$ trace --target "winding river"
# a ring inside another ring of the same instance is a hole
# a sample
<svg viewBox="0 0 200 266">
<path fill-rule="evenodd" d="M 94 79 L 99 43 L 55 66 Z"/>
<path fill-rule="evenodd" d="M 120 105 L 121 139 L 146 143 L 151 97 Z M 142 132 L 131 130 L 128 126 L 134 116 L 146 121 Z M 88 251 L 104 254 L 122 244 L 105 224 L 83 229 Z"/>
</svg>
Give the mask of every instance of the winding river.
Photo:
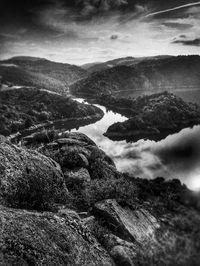
<svg viewBox="0 0 200 266">
<path fill-rule="evenodd" d="M 89 137 L 103 150 L 113 159 L 119 171 L 124 172 L 128 172 L 138 177 L 151 179 L 160 176 L 170 179 L 175 178 L 179 179 L 191 189 L 198 192 L 200 189 L 200 131 L 200 126 L 196 126 L 192 128 L 187 128 L 176 134 L 170 135 L 166 138 L 158 142 L 146 140 L 142 139 L 133 143 L 128 143 L 125 141 L 112 141 L 103 135 L 111 124 L 118 122 L 122 122 L 128 119 L 126 117 L 108 110 L 103 106 L 95 104 L 104 112 L 104 117 L 97 122 L 92 124 L 71 130 L 73 132 L 80 132 L 85 134 Z M 75 99 L 79 102 L 89 104 L 83 99 Z"/>
</svg>

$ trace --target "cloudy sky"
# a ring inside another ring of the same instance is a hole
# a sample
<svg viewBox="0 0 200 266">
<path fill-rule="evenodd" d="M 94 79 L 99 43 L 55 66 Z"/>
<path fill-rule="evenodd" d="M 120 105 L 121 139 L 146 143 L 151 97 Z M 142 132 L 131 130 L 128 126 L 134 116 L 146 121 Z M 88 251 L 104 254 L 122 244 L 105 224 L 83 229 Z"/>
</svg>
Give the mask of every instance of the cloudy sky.
<svg viewBox="0 0 200 266">
<path fill-rule="evenodd" d="M 119 57 L 130 56 L 148 56 L 162 54 L 200 54 L 200 1 L 184 0 L 77 0 L 1 0 L 0 5 L 0 59 L 5 59 L 14 56 L 24 55 L 44 57 L 51 60 L 79 64 L 94 62 L 104 61 Z"/>
</svg>

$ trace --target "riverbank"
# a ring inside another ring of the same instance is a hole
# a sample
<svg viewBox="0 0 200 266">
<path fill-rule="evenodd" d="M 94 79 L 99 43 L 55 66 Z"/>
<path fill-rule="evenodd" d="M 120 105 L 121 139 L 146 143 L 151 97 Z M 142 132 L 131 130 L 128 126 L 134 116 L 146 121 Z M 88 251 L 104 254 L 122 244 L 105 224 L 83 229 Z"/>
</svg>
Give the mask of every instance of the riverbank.
<svg viewBox="0 0 200 266">
<path fill-rule="evenodd" d="M 78 102 L 74 100 L 70 97 L 65 97 L 57 94 L 53 94 L 46 91 L 33 88 L 26 88 L 22 88 L 14 89 L 7 91 L 0 91 L 0 133 L 7 136 L 15 134 L 18 132 L 22 132 L 26 133 L 34 131 L 43 127 L 47 127 L 53 124 L 66 123 L 73 123 L 74 120 L 81 125 L 95 121 L 102 118 L 104 114 L 101 110 L 94 106 L 90 105 L 86 105 Z"/>
<path fill-rule="evenodd" d="M 170 134 L 176 133 L 185 128 L 192 127 L 200 124 L 200 108 L 197 104 L 187 103 L 180 98 L 171 93 L 167 92 L 153 94 L 152 95 L 140 96 L 135 99 L 117 99 L 111 96 L 101 97 L 102 102 L 104 98 L 107 105 L 114 106 L 114 103 L 120 106 L 115 108 L 119 111 L 122 107 L 122 112 L 124 112 L 124 108 L 129 111 L 129 120 L 122 123 L 116 123 L 110 126 L 104 135 L 114 140 L 118 139 L 119 140 L 125 139 L 135 141 L 144 138 L 144 139 L 159 140 L 166 137 Z"/>
</svg>

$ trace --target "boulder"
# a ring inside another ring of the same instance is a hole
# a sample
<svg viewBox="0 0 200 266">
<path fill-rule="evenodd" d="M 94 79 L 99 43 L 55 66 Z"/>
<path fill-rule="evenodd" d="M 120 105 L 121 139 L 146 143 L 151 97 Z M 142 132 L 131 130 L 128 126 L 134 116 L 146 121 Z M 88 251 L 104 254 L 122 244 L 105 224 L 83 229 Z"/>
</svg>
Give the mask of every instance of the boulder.
<svg viewBox="0 0 200 266">
<path fill-rule="evenodd" d="M 12 207 L 32 209 L 40 209 L 44 210 L 57 203 L 62 203 L 66 201 L 68 193 L 68 191 L 65 184 L 63 175 L 59 165 L 55 161 L 40 154 L 38 152 L 22 148 L 11 144 L 1 143 L 0 146 L 0 203 Z"/>
<path fill-rule="evenodd" d="M 118 234 L 124 239 L 131 241 L 136 241 L 141 244 L 145 242 L 150 241 L 154 238 L 155 231 L 159 228 L 159 224 L 157 220 L 151 213 L 146 210 L 141 208 L 136 210 L 133 210 L 127 207 L 122 207 L 114 200 L 107 200 L 97 203 L 94 208 L 94 212 L 99 215 L 117 230 Z"/>
<path fill-rule="evenodd" d="M 108 156 L 107 155 L 105 152 L 97 147 L 92 147 L 91 152 L 90 158 L 89 158 L 91 162 L 98 160 L 100 160 L 104 161 L 110 165 L 115 167 L 115 165 L 112 159 Z"/>
<path fill-rule="evenodd" d="M 67 150 L 63 155 L 63 159 L 60 166 L 68 168 L 81 167 L 87 168 L 89 165 L 89 163 L 86 157 L 82 153 L 78 153 L 75 151 L 71 151 Z"/>
<path fill-rule="evenodd" d="M 76 140 L 80 142 L 80 141 L 86 144 L 86 145 L 95 146 L 96 146 L 95 142 L 94 142 L 88 137 L 84 134 L 83 133 L 75 132 L 63 132 L 59 134 L 60 139 L 61 138 L 65 138 L 72 139 Z"/>
<path fill-rule="evenodd" d="M 112 159 L 107 156 L 104 151 L 96 147 L 92 147 L 91 149 L 91 153 L 89 159 L 89 172 L 92 179 L 100 179 L 115 178 L 117 173 L 115 165 Z"/>
<path fill-rule="evenodd" d="M 0 143 L 7 142 L 7 138 L 5 136 L 1 135 L 0 136 Z"/>
<path fill-rule="evenodd" d="M 116 264 L 117 265 L 121 266 L 122 265 L 133 266 L 138 264 L 134 263 L 136 262 L 137 254 L 137 245 L 131 242 L 127 241 L 124 240 L 110 233 L 111 234 L 108 234 L 104 235 L 104 241 L 106 250 L 107 250 L 114 260 Z"/>
<path fill-rule="evenodd" d="M 63 265 L 74 266 L 110 266 L 115 265 L 109 255 L 99 244 L 89 231 L 84 227 L 79 219 L 67 212 L 63 215 L 49 213 L 27 212 L 29 211 L 11 209 L 0 206 L 0 230 L 1 234 L 0 245 L 0 265 L 42 265 L 59 266 Z"/>
<path fill-rule="evenodd" d="M 118 245 L 120 246 L 115 246 L 111 251 L 110 253 L 116 264 L 116 265 L 120 266 L 124 265 L 122 266 L 133 266 L 135 265 L 134 262 L 133 262 L 128 254 L 129 250 L 128 249 L 128 253 L 126 249 L 128 248 Z"/>
<path fill-rule="evenodd" d="M 77 169 L 69 170 L 64 173 L 65 180 L 66 184 L 80 184 L 86 182 L 90 182 L 91 180 L 90 175 L 87 169 L 83 168 L 79 168 Z"/>
<path fill-rule="evenodd" d="M 56 140 L 57 143 L 62 146 L 63 145 L 82 145 L 84 146 L 85 144 L 86 143 L 75 139 L 65 138 L 60 138 Z"/>
</svg>

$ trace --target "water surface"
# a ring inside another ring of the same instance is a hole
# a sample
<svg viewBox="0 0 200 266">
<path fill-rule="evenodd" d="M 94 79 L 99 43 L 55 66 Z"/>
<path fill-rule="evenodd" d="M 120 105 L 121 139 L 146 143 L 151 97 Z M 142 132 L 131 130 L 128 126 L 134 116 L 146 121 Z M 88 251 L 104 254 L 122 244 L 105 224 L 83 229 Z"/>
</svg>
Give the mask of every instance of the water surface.
<svg viewBox="0 0 200 266">
<path fill-rule="evenodd" d="M 191 189 L 196 190 L 200 190 L 200 126 L 185 129 L 176 134 L 170 135 L 166 138 L 158 142 L 154 141 L 144 140 L 142 139 L 133 143 L 128 143 L 125 141 L 112 141 L 103 135 L 111 124 L 118 122 L 122 122 L 128 119 L 126 117 L 108 110 L 104 106 L 98 105 L 94 105 L 103 110 L 104 116 L 101 120 L 95 123 L 75 129 L 72 129 L 73 132 L 80 132 L 85 134 L 89 137 L 103 150 L 113 159 L 119 171 L 128 172 L 137 177 L 152 179 L 156 177 L 161 176 L 167 179 L 178 178 Z M 75 99 L 80 102 L 84 102 L 84 99 Z"/>
</svg>

